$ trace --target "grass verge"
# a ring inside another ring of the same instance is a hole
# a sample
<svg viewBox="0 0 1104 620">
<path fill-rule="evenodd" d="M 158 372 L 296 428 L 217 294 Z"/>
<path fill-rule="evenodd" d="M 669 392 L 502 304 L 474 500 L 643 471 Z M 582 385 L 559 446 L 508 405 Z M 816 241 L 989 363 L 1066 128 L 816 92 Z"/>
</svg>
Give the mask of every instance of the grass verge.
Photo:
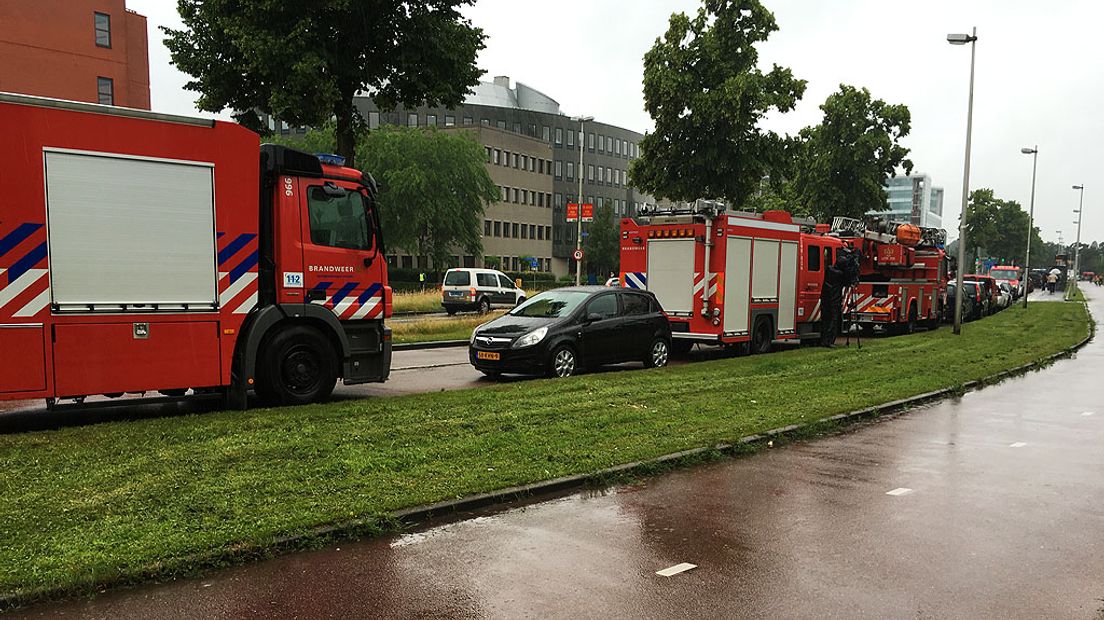
<svg viewBox="0 0 1104 620">
<path fill-rule="evenodd" d="M 394 313 L 424 312 L 444 312 L 441 303 L 441 291 L 435 287 L 431 287 L 428 291 L 394 292 L 392 298 Z"/>
<path fill-rule="evenodd" d="M 400 344 L 469 339 L 474 328 L 503 314 L 506 311 L 496 311 L 485 314 L 478 314 L 462 315 L 446 318 L 421 318 L 417 320 L 390 323 L 393 343 Z"/>
<path fill-rule="evenodd" d="M 538 380 L 479 389 L 281 409 L 230 412 L 106 424 L 0 437 L 0 464 L 5 472 L 0 492 L 0 597 L 23 603 L 40 597 L 93 592 L 105 586 L 176 576 L 282 548 L 281 540 L 326 525 L 358 520 L 365 535 L 386 529 L 396 509 L 557 477 L 589 472 L 822 418 L 977 379 L 1042 358 L 1077 343 L 1090 332 L 1084 304 L 1039 304 L 1024 312 L 1019 306 L 965 327 L 959 338 L 946 329 L 907 337 L 867 341 L 861 349 L 802 349 L 761 356 L 711 361 L 657 370 L 586 375 L 568 380 Z"/>
<path fill-rule="evenodd" d="M 1071 281 L 1069 285 L 1069 290 L 1067 296 L 1068 301 L 1082 302 L 1086 301 L 1084 295 L 1076 282 Z"/>
</svg>

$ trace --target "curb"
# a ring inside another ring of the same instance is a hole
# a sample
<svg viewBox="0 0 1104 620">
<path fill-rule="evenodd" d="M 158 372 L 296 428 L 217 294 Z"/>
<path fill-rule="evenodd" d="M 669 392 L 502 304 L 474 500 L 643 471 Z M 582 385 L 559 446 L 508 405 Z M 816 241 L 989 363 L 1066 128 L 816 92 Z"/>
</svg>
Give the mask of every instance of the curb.
<svg viewBox="0 0 1104 620">
<path fill-rule="evenodd" d="M 392 350 L 395 351 L 432 349 L 468 346 L 469 340 L 450 340 L 448 341 L 435 341 L 415 343 L 395 344 L 392 345 Z"/>
<path fill-rule="evenodd" d="M 684 450 L 641 461 L 623 464 L 588 473 L 572 475 L 404 509 L 378 516 L 361 518 L 272 539 L 266 544 L 240 547 L 231 552 L 218 554 L 216 567 L 243 560 L 269 558 L 279 554 L 316 547 L 319 542 L 354 538 L 359 535 L 375 535 L 396 529 L 391 524 L 416 526 L 426 521 L 448 515 L 508 504 L 520 500 L 534 500 L 595 485 L 614 477 L 640 475 L 660 467 L 677 465 L 681 462 L 712 453 L 735 455 L 750 446 L 757 446 L 776 439 L 794 438 L 806 432 L 838 423 L 848 423 L 898 414 L 916 406 L 932 402 L 967 391 L 982 388 L 1010 377 L 1043 367 L 1057 360 L 1072 356 L 1096 337 L 1096 323 L 1089 313 L 1089 334 L 1079 342 L 1063 350 L 1029 363 L 956 386 L 928 392 L 801 424 L 794 424 L 742 437 L 732 442 Z M 210 561 L 211 554 L 201 553 L 185 559 L 184 568 L 177 572 L 136 575 L 130 579 L 95 586 L 97 591 L 172 580 L 176 577 L 195 575 L 200 569 L 194 567 Z M 29 592 L 19 595 L 0 596 L 0 612 L 40 602 L 77 596 L 70 588 Z M 466 340 L 400 345 L 412 348 L 435 348 L 468 344 Z"/>
</svg>

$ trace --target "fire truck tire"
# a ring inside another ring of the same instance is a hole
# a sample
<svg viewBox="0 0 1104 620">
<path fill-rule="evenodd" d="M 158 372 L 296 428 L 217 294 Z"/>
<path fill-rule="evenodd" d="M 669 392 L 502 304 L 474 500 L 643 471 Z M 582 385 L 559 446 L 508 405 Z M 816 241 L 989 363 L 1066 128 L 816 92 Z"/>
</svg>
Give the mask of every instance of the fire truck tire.
<svg viewBox="0 0 1104 620">
<path fill-rule="evenodd" d="M 670 350 L 672 354 L 680 356 L 688 354 L 691 350 L 694 344 L 693 341 L 685 339 L 673 339 L 670 344 Z"/>
<path fill-rule="evenodd" d="M 644 364 L 646 368 L 662 368 L 668 364 L 670 353 L 670 347 L 668 341 L 662 338 L 655 338 L 652 343 L 647 356 L 644 360 Z"/>
<path fill-rule="evenodd" d="M 273 336 L 264 347 L 259 358 L 256 388 L 257 394 L 264 403 L 274 405 L 299 405 L 322 401 L 331 395 L 338 376 L 337 355 L 328 339 L 315 328 L 298 325 L 283 329 Z"/>
<path fill-rule="evenodd" d="M 770 353 L 772 346 L 772 327 L 770 319 L 761 316 L 756 322 L 753 331 L 750 346 L 750 354 L 757 354 Z"/>
</svg>

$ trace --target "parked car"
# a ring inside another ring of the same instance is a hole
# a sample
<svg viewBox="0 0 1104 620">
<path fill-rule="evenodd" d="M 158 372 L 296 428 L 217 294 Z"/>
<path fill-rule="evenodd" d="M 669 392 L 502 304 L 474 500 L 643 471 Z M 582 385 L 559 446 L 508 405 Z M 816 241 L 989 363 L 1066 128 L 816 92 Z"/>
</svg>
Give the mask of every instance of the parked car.
<svg viewBox="0 0 1104 620">
<path fill-rule="evenodd" d="M 517 286 L 514 281 L 501 272 L 495 270 L 470 268 L 449 269 L 445 274 L 442 286 L 442 306 L 450 316 L 461 310 L 477 310 L 484 313 L 495 307 L 514 307 L 526 301 L 526 292 Z"/>
<path fill-rule="evenodd" d="M 998 285 L 998 295 L 995 302 L 996 306 L 994 312 L 1006 309 L 1012 305 L 1014 297 L 1013 290 L 1010 284 L 1002 281 Z"/>
<path fill-rule="evenodd" d="M 642 361 L 646 367 L 661 367 L 667 364 L 671 340 L 668 318 L 651 292 L 600 286 L 582 286 L 556 289 L 540 293 L 506 314 L 475 329 L 470 340 L 469 360 L 474 367 L 489 376 L 507 374 L 546 374 L 556 377 L 567 377 L 585 368 L 632 361 Z"/>
<path fill-rule="evenodd" d="M 976 282 L 982 286 L 982 295 L 985 300 L 984 307 L 984 315 L 989 315 L 998 311 L 998 306 L 999 288 L 996 279 L 990 276 L 977 274 L 973 274 L 965 277 L 972 281 Z"/>
<path fill-rule="evenodd" d="M 607 287 L 620 287 L 620 282 L 619 277 L 611 277 L 606 280 L 605 285 Z"/>
<path fill-rule="evenodd" d="M 977 282 L 963 280 L 963 287 L 965 294 L 963 301 L 962 317 L 963 323 L 979 319 L 983 316 L 984 310 L 980 286 Z M 947 290 L 947 302 L 945 306 L 945 322 L 950 323 L 954 321 L 954 311 L 956 299 L 955 287 L 952 283 Z"/>
</svg>

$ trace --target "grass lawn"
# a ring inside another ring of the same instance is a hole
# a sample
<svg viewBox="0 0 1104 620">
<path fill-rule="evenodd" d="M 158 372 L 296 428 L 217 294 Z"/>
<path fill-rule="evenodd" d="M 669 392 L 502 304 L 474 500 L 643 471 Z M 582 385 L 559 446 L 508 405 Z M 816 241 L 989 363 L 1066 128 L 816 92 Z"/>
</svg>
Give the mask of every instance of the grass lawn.
<svg viewBox="0 0 1104 620">
<path fill-rule="evenodd" d="M 505 310 L 491 312 L 484 314 L 465 314 L 447 318 L 421 318 L 417 320 L 391 323 L 393 343 L 398 344 L 454 340 L 465 340 L 469 339 L 474 328 L 505 313 Z"/>
<path fill-rule="evenodd" d="M 769 355 L 719 360 L 662 369 L 585 375 L 567 380 L 536 380 L 478 389 L 283 409 L 220 413 L 113 423 L 0 437 L 0 540 L 0 595 L 28 600 L 47 592 L 77 594 L 108 585 L 177 575 L 259 554 L 283 536 L 353 519 L 367 519 L 366 534 L 396 509 L 615 465 L 724 441 L 788 424 L 805 422 L 939 388 L 954 386 L 1038 359 L 1076 343 L 1088 334 L 1088 318 L 1083 304 L 1037 303 L 1024 312 L 1019 306 L 965 327 L 959 338 L 946 328 L 913 336 L 866 341 L 862 350 L 804 348 Z"/>
<path fill-rule="evenodd" d="M 425 291 L 401 292 L 395 291 L 392 297 L 394 313 L 419 312 L 443 312 L 441 293 L 438 286 L 431 286 Z"/>
<path fill-rule="evenodd" d="M 1085 298 L 1082 292 L 1079 287 L 1078 283 L 1070 281 L 1069 290 L 1067 297 L 1069 301 L 1085 302 Z"/>
</svg>

